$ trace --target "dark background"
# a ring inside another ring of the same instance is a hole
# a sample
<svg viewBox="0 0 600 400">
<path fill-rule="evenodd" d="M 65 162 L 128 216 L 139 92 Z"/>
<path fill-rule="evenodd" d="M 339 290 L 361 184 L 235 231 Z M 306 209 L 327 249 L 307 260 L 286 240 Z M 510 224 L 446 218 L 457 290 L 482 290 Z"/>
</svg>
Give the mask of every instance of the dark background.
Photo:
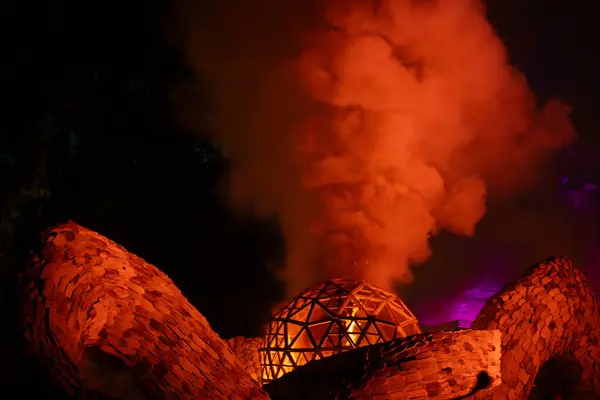
<svg viewBox="0 0 600 400">
<path fill-rule="evenodd" d="M 203 132 L 183 132 L 175 121 L 171 110 L 173 90 L 191 76 L 174 47 L 170 46 L 163 33 L 169 14 L 169 2 L 160 0 L 46 1 L 11 0 L 0 3 L 0 36 L 2 56 L 0 67 L 0 173 L 0 261 L 3 272 L 2 286 L 4 322 L 1 329 L 0 358 L 2 393 L 14 393 L 11 398 L 60 398 L 60 392 L 45 384 L 44 378 L 21 350 L 22 342 L 16 318 L 17 273 L 25 267 L 28 251 L 42 227 L 71 219 L 104 235 L 166 271 L 222 336 L 257 336 L 273 305 L 282 298 L 283 288 L 271 271 L 283 262 L 284 252 L 276 221 L 232 213 L 216 193 L 217 180 L 228 169 L 215 144 L 202 140 Z M 533 90 L 542 97 L 557 95 L 574 107 L 573 118 L 579 134 L 579 141 L 563 154 L 561 168 L 577 179 L 598 184 L 597 141 L 599 90 L 597 44 L 592 33 L 597 24 L 593 1 L 489 0 L 489 18 L 504 39 L 514 64 L 525 73 Z"/>
</svg>

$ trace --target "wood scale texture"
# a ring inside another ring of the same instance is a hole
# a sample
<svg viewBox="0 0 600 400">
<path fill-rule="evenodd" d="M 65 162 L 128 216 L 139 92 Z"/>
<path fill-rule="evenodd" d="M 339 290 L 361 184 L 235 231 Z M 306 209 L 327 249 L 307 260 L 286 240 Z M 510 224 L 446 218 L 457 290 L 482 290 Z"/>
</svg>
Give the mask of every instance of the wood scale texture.
<svg viewBox="0 0 600 400">
<path fill-rule="evenodd" d="M 580 372 L 577 383 L 563 398 L 600 399 L 600 317 L 595 296 L 584 274 L 565 258 L 554 258 L 535 266 L 488 301 L 470 330 L 445 331 L 416 335 L 351 350 L 304 365 L 265 386 L 265 392 L 257 385 L 258 349 L 263 340 L 235 338 L 226 343 L 212 330 L 204 317 L 193 307 L 165 274 L 110 240 L 77 224 L 70 222 L 44 232 L 24 284 L 23 310 L 26 337 L 33 351 L 46 361 L 67 392 L 82 399 L 172 400 L 179 399 L 270 399 L 276 400 L 375 399 L 527 399 L 536 389 L 534 383 L 545 366 L 558 359 L 573 359 Z"/>
<path fill-rule="evenodd" d="M 67 391 L 82 398 L 146 399 L 268 399 L 267 395 L 246 372 L 227 344 L 213 331 L 204 317 L 191 305 L 168 277 L 158 269 L 106 238 L 74 223 L 70 222 L 44 232 L 40 248 L 33 260 L 26 285 L 24 307 L 26 337 L 33 350 L 44 358 Z"/>
<path fill-rule="evenodd" d="M 483 398 L 503 399 L 528 399 L 538 373 L 544 364 L 558 357 L 568 357 L 574 359 L 581 371 L 580 383 L 569 393 L 562 393 L 563 398 L 582 399 L 600 399 L 600 316 L 595 295 L 585 275 L 566 258 L 552 258 L 528 270 L 520 279 L 506 287 L 488 301 L 472 325 L 473 329 L 499 329 L 502 333 L 502 384 L 490 395 Z"/>
<path fill-rule="evenodd" d="M 418 335 L 374 346 L 352 350 L 332 357 L 308 363 L 264 387 L 274 400 L 295 399 L 463 399 L 521 400 L 543 398 L 562 398 L 589 400 L 600 399 L 600 317 L 595 296 L 584 274 L 566 258 L 552 258 L 531 268 L 519 279 L 502 290 L 487 302 L 470 330 Z M 550 390 L 538 383 L 544 367 L 558 360 L 559 366 L 549 381 L 561 381 L 567 372 L 567 367 L 559 364 L 565 360 L 572 360 L 577 370 L 576 381 L 568 386 L 557 385 Z M 493 351 L 478 361 L 476 357 L 465 363 L 465 349 L 480 346 L 481 354 L 485 354 L 485 335 L 499 332 L 488 340 L 494 343 Z M 485 371 L 493 377 L 486 388 L 484 378 L 474 382 L 473 376 L 479 371 Z M 440 371 L 452 372 L 453 377 L 444 377 Z M 472 335 L 481 335 L 478 340 L 469 339 Z M 457 362 L 466 369 L 455 368 Z M 476 385 L 483 389 L 474 391 Z M 450 392 L 449 388 L 461 388 Z"/>
<path fill-rule="evenodd" d="M 258 382 L 260 382 L 260 375 L 261 367 L 260 363 L 259 350 L 263 343 L 263 338 L 248 338 L 240 336 L 232 338 L 226 340 L 235 355 L 240 359 L 249 375 Z"/>
<path fill-rule="evenodd" d="M 308 363 L 264 386 L 273 400 L 392 399 L 449 399 L 472 395 L 480 390 L 488 391 L 500 383 L 501 334 L 497 331 L 463 331 L 445 331 L 428 334 L 421 334 L 395 340 L 381 344 L 359 348 Z"/>
</svg>

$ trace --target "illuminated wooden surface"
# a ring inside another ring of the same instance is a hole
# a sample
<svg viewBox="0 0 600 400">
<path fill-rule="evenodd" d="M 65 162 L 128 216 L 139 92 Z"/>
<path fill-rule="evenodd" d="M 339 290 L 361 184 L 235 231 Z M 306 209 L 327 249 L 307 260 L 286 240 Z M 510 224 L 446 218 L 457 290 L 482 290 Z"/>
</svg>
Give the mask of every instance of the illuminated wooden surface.
<svg viewBox="0 0 600 400">
<path fill-rule="evenodd" d="M 26 337 L 33 351 L 42 358 L 69 394 L 91 399 L 99 393 L 111 398 L 142 399 L 267 399 L 266 395 L 250 377 L 224 341 L 212 330 L 208 322 L 187 300 L 168 277 L 155 267 L 101 235 L 71 222 L 47 231 L 42 235 L 41 245 L 33 260 L 25 290 L 24 310 Z"/>
<path fill-rule="evenodd" d="M 567 258 L 552 258 L 530 269 L 519 279 L 506 287 L 488 301 L 471 327 L 481 329 L 499 329 L 502 333 L 502 369 L 503 383 L 494 393 L 494 399 L 516 400 L 528 397 L 534 388 L 534 382 L 544 364 L 553 359 L 569 355 L 581 371 L 580 381 L 566 398 L 589 399 L 600 399 L 600 317 L 596 297 L 584 273 Z M 562 378 L 559 373 L 556 379 Z"/>
<path fill-rule="evenodd" d="M 345 351 L 359 347 L 382 343 L 422 332 L 414 316 L 397 296 L 368 284 L 345 279 L 335 279 L 311 287 L 296 297 L 276 314 L 269 325 L 263 346 L 260 351 L 263 385 L 313 360 L 318 360 Z"/>
</svg>

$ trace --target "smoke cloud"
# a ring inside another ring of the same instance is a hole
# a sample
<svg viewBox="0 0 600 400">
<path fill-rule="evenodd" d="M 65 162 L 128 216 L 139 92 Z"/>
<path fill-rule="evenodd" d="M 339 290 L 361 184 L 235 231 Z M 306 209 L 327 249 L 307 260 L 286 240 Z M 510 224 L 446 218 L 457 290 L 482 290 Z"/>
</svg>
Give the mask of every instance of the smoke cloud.
<svg viewBox="0 0 600 400">
<path fill-rule="evenodd" d="M 253 205 L 257 213 L 277 213 L 286 239 L 288 260 L 283 275 L 291 295 L 320 279 L 339 276 L 365 280 L 388 289 L 398 282 L 407 283 L 412 279 L 411 267 L 430 258 L 430 239 L 443 231 L 471 237 L 486 212 L 486 199 L 515 197 L 531 187 L 551 154 L 574 138 L 568 107 L 556 101 L 540 105 L 521 74 L 510 65 L 505 47 L 487 20 L 481 1 L 373 0 L 221 1 L 181 3 L 178 19 L 185 31 L 186 55 L 208 93 L 210 112 L 198 116 L 198 104 L 178 104 L 182 120 L 213 135 L 233 162 L 228 191 L 237 206 Z"/>
</svg>

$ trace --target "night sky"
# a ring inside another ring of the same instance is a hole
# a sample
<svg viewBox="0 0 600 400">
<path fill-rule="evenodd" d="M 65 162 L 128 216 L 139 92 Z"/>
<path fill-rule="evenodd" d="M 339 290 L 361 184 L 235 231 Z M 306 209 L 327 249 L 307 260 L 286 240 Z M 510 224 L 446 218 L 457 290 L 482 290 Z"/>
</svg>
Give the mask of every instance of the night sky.
<svg viewBox="0 0 600 400">
<path fill-rule="evenodd" d="M 18 398 L 51 398 L 42 377 L 20 350 L 21 338 L 16 321 L 18 273 L 24 269 L 29 250 L 41 228 L 69 219 L 103 234 L 166 272 L 223 337 L 258 335 L 274 304 L 282 299 L 284 289 L 273 273 L 285 260 L 284 244 L 275 218 L 259 218 L 233 209 L 220 195 L 219 186 L 229 164 L 219 153 L 218 146 L 203 139 L 207 133 L 181 128 L 172 108 L 177 96 L 187 96 L 186 85 L 191 75 L 173 41 L 173 25 L 168 2 L 155 0 L 109 0 L 36 2 L 11 0 L 0 3 L 2 58 L 0 69 L 2 107 L 0 111 L 0 189 L 2 193 L 0 235 L 0 265 L 4 270 L 3 286 L 6 326 L 2 330 L 2 382 L 5 393 L 20 393 Z M 596 24 L 593 1 L 489 0 L 489 18 L 505 42 L 514 64 L 527 75 L 530 86 L 542 98 L 557 96 L 570 104 L 580 140 L 558 157 L 552 177 L 567 175 L 575 182 L 600 183 L 598 161 L 600 118 L 595 108 L 600 102 L 598 44 L 593 33 Z M 463 279 L 476 268 L 467 260 L 453 271 L 438 271 L 439 259 L 457 246 L 464 250 L 478 242 L 444 236 L 438 239 L 439 256 L 417 271 L 416 285 L 402 290 L 410 304 L 425 304 L 426 291 L 453 292 L 441 290 L 452 274 L 467 287 L 476 281 Z M 483 222 L 488 238 L 510 235 L 510 228 L 496 230 L 500 212 Z M 554 251 L 554 244 L 533 249 L 516 246 L 525 259 Z M 555 249 L 571 249 L 572 238 L 560 236 Z M 544 209 L 544 197 L 532 194 L 533 208 Z M 519 272 L 525 265 L 504 271 L 503 278 Z"/>
</svg>

